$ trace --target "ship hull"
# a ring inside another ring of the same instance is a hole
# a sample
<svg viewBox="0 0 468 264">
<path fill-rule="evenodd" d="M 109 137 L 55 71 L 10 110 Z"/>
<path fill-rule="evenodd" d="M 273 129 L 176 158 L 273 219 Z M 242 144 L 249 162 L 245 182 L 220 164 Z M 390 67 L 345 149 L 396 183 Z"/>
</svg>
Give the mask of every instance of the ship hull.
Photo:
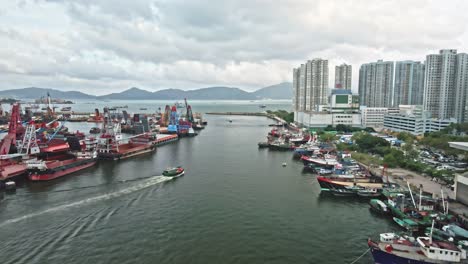
<svg viewBox="0 0 468 264">
<path fill-rule="evenodd" d="M 429 262 L 411 259 L 406 258 L 402 257 L 389 253 L 388 253 L 377 248 L 371 246 L 371 253 L 376 264 L 425 264 L 438 263 L 436 262 Z"/>
<path fill-rule="evenodd" d="M 346 187 L 357 186 L 369 188 L 382 188 L 382 183 L 374 182 L 370 182 L 371 180 L 370 179 L 365 182 L 354 182 L 354 180 L 346 181 L 341 181 L 329 179 L 328 177 L 323 177 L 319 176 L 318 175 L 317 180 L 321 188 L 326 189 L 338 189 Z"/>
<path fill-rule="evenodd" d="M 80 171 L 93 166 L 97 163 L 96 159 L 88 159 L 86 160 L 78 160 L 74 163 L 67 164 L 66 166 L 53 168 L 54 169 L 48 169 L 44 171 L 38 171 L 34 170 L 30 171 L 28 176 L 29 180 L 34 181 L 47 181 L 62 177 L 70 174 L 76 172 Z"/>
</svg>

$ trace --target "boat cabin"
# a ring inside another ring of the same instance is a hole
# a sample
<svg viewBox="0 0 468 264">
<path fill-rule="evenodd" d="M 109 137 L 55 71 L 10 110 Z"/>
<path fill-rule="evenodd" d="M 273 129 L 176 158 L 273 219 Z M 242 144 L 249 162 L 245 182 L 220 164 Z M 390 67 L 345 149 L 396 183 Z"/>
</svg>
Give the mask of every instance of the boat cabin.
<svg viewBox="0 0 468 264">
<path fill-rule="evenodd" d="M 438 260 L 450 262 L 459 262 L 463 259 L 466 259 L 466 251 L 455 246 L 453 243 L 437 241 L 432 241 L 432 239 L 428 237 L 418 237 L 417 242 L 425 256 L 429 258 L 434 260 Z"/>
</svg>

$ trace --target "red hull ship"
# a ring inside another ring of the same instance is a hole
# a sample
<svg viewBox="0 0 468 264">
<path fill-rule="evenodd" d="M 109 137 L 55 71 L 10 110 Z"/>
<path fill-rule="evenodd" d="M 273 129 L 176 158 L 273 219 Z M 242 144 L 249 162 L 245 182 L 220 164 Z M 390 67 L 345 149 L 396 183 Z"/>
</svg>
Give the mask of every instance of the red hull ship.
<svg viewBox="0 0 468 264">
<path fill-rule="evenodd" d="M 70 145 L 66 142 L 60 143 L 56 142 L 42 149 L 39 156 L 44 158 L 40 160 L 27 161 L 28 178 L 33 181 L 44 181 L 51 180 L 68 175 L 75 172 L 94 166 L 97 162 L 96 141 L 91 138 L 81 142 L 76 139 L 69 139 Z M 70 149 L 74 150 L 74 153 L 69 153 Z M 53 160 L 47 154 L 52 154 Z"/>
<path fill-rule="evenodd" d="M 28 178 L 33 181 L 44 181 L 51 180 L 73 173 L 90 167 L 96 165 L 96 158 L 83 159 L 77 158 L 71 158 L 71 159 L 59 161 L 60 160 L 52 161 L 41 161 L 37 163 L 28 164 L 28 171 L 29 173 Z"/>
</svg>

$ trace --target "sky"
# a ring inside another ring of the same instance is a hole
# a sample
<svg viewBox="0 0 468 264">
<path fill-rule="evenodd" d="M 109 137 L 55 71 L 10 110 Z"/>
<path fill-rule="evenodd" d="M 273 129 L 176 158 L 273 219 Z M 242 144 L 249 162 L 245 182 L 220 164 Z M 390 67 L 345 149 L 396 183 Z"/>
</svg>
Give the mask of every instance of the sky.
<svg viewBox="0 0 468 264">
<path fill-rule="evenodd" d="M 98 95 L 122 91 L 134 86 L 152 91 L 168 88 L 191 89 L 212 86 L 238 87 L 248 91 L 286 81 L 292 81 L 292 69 L 312 58 L 329 59 L 329 85 L 334 86 L 334 66 L 345 63 L 353 65 L 353 90 L 357 92 L 358 74 L 360 64 L 379 60 L 411 60 L 424 61 L 426 54 L 436 53 L 441 49 L 456 49 L 460 52 L 468 52 L 468 0 L 410 0 L 335 0 L 246 0 L 131 0 L 0 0 L 0 90 L 28 87 L 44 87 L 62 90 L 75 90 Z"/>
</svg>

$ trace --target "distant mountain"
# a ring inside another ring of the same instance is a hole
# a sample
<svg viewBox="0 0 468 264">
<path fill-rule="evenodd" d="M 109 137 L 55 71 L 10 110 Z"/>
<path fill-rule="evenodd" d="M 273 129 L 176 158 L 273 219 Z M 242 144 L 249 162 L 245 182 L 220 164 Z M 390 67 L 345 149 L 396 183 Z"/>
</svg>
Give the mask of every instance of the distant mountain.
<svg viewBox="0 0 468 264">
<path fill-rule="evenodd" d="M 123 91 L 119 93 L 113 93 L 106 95 L 97 97 L 100 99 L 115 99 L 119 100 L 120 99 L 131 100 L 152 99 L 153 99 L 154 95 L 153 93 L 148 91 L 144 90 L 134 87 L 130 88 L 130 89 Z"/>
<path fill-rule="evenodd" d="M 69 99 L 94 99 L 97 97 L 80 92 L 74 91 L 61 91 L 54 89 L 46 88 L 28 87 L 30 88 L 14 89 L 0 91 L 0 97 L 3 97 L 19 99 L 38 99 L 47 96 L 48 92 L 52 98 Z"/>
<path fill-rule="evenodd" d="M 187 98 L 199 100 L 212 100 L 216 99 L 223 100 L 249 100 L 253 98 L 251 93 L 249 93 L 238 88 L 224 87 L 211 87 L 205 88 L 195 90 L 191 90 L 186 92 Z"/>
<path fill-rule="evenodd" d="M 291 99 L 293 95 L 292 87 L 292 83 L 288 82 L 278 84 L 262 88 L 252 93 L 257 99 Z"/>
<path fill-rule="evenodd" d="M 79 92 L 73 91 L 66 92 L 47 88 L 34 88 L 36 87 L 0 91 L 0 97 L 6 97 L 18 99 L 37 99 L 50 94 L 52 98 L 69 99 L 102 99 L 125 100 L 180 100 L 184 98 L 191 100 L 247 100 L 270 99 L 292 99 L 292 83 L 285 82 L 275 85 L 265 87 L 253 92 L 247 92 L 238 88 L 230 87 L 210 87 L 186 91 L 178 89 L 166 89 L 152 92 L 134 87 L 124 91 L 101 96 L 94 96 Z"/>
</svg>

